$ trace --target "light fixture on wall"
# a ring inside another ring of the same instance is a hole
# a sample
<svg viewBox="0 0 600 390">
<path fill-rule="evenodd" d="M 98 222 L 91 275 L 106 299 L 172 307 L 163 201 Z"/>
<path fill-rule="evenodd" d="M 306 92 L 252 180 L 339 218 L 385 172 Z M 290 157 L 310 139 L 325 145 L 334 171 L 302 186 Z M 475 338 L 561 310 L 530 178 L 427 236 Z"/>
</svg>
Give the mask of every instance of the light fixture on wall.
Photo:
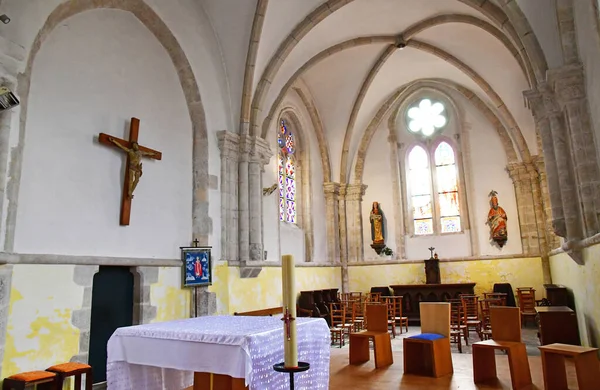
<svg viewBox="0 0 600 390">
<path fill-rule="evenodd" d="M 15 107 L 20 104 L 20 103 L 16 96 L 6 87 L 0 87 L 0 112 L 11 108 Z"/>
<path fill-rule="evenodd" d="M 1 14 L 3 15 L 0 15 L 0 21 L 4 23 L 5 24 L 6 24 L 10 23 L 11 19 L 5 14 Z"/>
</svg>

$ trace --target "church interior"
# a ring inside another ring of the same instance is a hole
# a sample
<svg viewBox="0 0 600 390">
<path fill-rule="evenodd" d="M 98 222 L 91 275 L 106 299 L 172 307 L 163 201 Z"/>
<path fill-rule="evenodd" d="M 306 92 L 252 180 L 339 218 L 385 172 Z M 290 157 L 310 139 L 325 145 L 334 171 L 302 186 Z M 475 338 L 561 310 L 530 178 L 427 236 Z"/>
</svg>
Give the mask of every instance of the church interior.
<svg viewBox="0 0 600 390">
<path fill-rule="evenodd" d="M 107 344 L 118 328 L 166 323 L 186 319 L 247 317 L 272 314 L 289 338 L 298 330 L 298 353 L 302 355 L 307 326 L 324 325 L 330 364 L 320 372 L 315 362 L 305 375 L 325 375 L 324 386 L 307 385 L 307 389 L 477 388 L 478 380 L 496 376 L 475 363 L 495 361 L 490 342 L 511 346 L 496 356 L 498 383 L 485 388 L 550 388 L 546 364 L 560 374 L 555 357 L 568 354 L 566 382 L 581 389 L 598 389 L 600 375 L 578 375 L 583 360 L 597 371 L 600 340 L 600 109 L 600 0 L 0 0 L 0 379 L 72 362 L 93 367 L 93 389 L 110 388 Z M 412 361 L 436 360 L 424 351 L 440 340 L 419 340 L 419 334 L 442 334 L 449 343 L 454 371 L 412 376 Z M 376 307 L 385 307 L 384 348 L 351 335 L 376 323 Z M 365 347 L 367 363 L 353 355 L 352 342 Z M 514 324 L 503 342 L 495 324 Z M 77 389 L 82 379 L 67 378 L 67 387 Z M 154 389 L 150 384 L 112 389 Z M 292 255 L 291 271 L 281 264 Z M 288 314 L 286 299 L 297 304 Z"/>
</svg>

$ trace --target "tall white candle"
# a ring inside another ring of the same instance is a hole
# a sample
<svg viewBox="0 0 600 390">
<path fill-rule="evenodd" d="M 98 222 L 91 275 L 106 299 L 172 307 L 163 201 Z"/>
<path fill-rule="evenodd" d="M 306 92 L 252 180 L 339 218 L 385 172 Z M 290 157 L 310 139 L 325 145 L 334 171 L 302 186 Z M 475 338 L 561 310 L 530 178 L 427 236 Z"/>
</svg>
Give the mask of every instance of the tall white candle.
<svg viewBox="0 0 600 390">
<path fill-rule="evenodd" d="M 288 368 L 294 367 L 298 367 L 297 337 L 296 316 L 296 300 L 295 277 L 295 266 L 293 256 L 289 255 L 282 255 L 282 284 L 284 320 L 284 366 Z"/>
</svg>

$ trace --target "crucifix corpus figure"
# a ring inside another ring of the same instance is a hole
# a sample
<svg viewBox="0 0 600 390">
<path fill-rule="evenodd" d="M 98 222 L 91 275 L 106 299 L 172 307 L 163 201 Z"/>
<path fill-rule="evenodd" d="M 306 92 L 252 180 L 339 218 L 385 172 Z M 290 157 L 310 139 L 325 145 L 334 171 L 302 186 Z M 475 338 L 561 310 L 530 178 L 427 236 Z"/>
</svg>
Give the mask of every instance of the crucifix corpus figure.
<svg viewBox="0 0 600 390">
<path fill-rule="evenodd" d="M 157 160 L 161 160 L 162 156 L 161 152 L 147 148 L 138 144 L 139 125 L 140 121 L 136 118 L 131 118 L 129 140 L 120 139 L 103 133 L 99 133 L 99 142 L 104 145 L 116 147 L 127 154 L 127 168 L 125 172 L 121 209 L 120 224 L 125 226 L 129 225 L 130 220 L 131 202 L 133 198 L 133 193 L 138 184 L 143 173 L 141 160 L 143 156 Z"/>
</svg>

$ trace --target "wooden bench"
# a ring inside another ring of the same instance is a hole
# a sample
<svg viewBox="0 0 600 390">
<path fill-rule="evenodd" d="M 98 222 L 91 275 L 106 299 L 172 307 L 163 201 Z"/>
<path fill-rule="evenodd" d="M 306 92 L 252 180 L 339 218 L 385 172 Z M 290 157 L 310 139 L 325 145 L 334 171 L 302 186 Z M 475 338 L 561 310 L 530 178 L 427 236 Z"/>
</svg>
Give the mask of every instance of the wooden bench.
<svg viewBox="0 0 600 390">
<path fill-rule="evenodd" d="M 556 343 L 538 347 L 541 352 L 545 390 L 567 389 L 567 382 L 566 371 L 564 361 L 565 356 L 574 358 L 575 367 L 579 390 L 585 390 L 600 389 L 600 366 L 598 361 L 597 352 L 599 349 Z"/>
</svg>

